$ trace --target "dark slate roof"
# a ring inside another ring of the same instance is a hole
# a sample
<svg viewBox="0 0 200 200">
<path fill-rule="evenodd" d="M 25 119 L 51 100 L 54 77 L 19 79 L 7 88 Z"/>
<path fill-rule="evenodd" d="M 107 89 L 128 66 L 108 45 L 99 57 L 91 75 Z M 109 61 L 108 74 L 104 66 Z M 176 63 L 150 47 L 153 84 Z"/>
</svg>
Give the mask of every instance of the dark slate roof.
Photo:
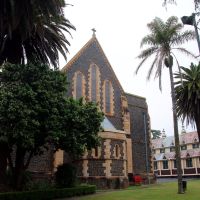
<svg viewBox="0 0 200 200">
<path fill-rule="evenodd" d="M 102 123 L 101 124 L 102 128 L 106 131 L 117 131 L 117 130 L 114 126 L 108 119 L 106 116 L 105 117 Z"/>
</svg>

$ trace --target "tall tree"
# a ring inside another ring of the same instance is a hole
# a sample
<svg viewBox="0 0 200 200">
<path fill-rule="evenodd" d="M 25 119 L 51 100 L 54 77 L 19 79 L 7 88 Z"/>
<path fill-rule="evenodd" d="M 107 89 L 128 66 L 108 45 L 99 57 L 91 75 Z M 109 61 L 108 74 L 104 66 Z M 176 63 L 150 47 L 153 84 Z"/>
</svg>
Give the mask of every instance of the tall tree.
<svg viewBox="0 0 200 200">
<path fill-rule="evenodd" d="M 179 81 L 175 82 L 176 99 L 176 103 L 177 115 L 183 119 L 181 120 L 186 120 L 187 124 L 196 124 L 199 140 L 200 142 L 200 63 L 197 65 L 191 63 L 190 68 L 181 67 L 182 71 L 182 73 L 175 73 L 175 78 L 179 78 Z"/>
<path fill-rule="evenodd" d="M 55 67 L 58 67 L 58 55 L 59 51 L 66 59 L 66 54 L 68 51 L 67 45 L 70 44 L 63 32 L 66 32 L 70 34 L 69 30 L 76 28 L 64 17 L 63 10 L 65 4 L 64 0 L 48 0 L 44 1 L 36 0 L 31 1 L 27 0 L 0 0 L 0 64 L 6 61 L 13 63 L 23 63 L 26 61 L 34 62 L 36 60 L 47 64 L 51 64 Z"/>
<path fill-rule="evenodd" d="M 70 29 L 75 29 L 75 27 L 71 24 L 69 20 L 65 18 L 63 12 L 63 8 L 67 5 L 64 0 L 47 0 L 43 1 L 39 0 L 0 0 L 0 65 L 5 62 L 9 61 L 11 63 L 21 64 L 27 62 L 41 62 L 50 65 L 52 64 L 56 69 L 58 66 L 58 56 L 59 52 L 66 58 L 66 54 L 68 50 L 67 46 L 70 44 L 63 32 L 70 33 Z M 6 168 L 6 153 L 5 149 L 2 142 L 0 149 L 0 160 L 1 158 L 0 166 L 0 184 L 4 179 L 5 175 L 1 174 L 6 170 L 1 170 Z"/>
<path fill-rule="evenodd" d="M 52 71 L 47 65 L 39 64 L 35 65 L 31 64 L 26 65 L 4 64 L 0 69 L 0 76 L 1 80 L 0 91 L 0 144 L 4 144 L 4 153 L 6 151 L 9 166 L 12 172 L 14 183 L 14 188 L 20 189 L 22 181 L 22 173 L 28 168 L 31 158 L 35 155 L 39 155 L 44 149 L 50 145 L 54 147 L 54 150 L 60 149 L 65 150 L 76 155 L 81 155 L 85 149 L 90 149 L 98 145 L 98 133 L 100 129 L 101 122 L 103 119 L 103 114 L 98 109 L 96 105 L 92 103 L 85 103 L 71 99 L 67 99 L 63 96 L 66 92 L 66 76 L 59 71 Z"/>
<path fill-rule="evenodd" d="M 148 58 L 154 55 L 155 56 L 149 70 L 147 74 L 147 79 L 151 79 L 150 78 L 155 68 L 155 78 L 159 77 L 159 86 L 162 90 L 161 84 L 162 70 L 165 65 L 169 70 L 171 88 L 171 92 L 173 111 L 174 133 L 175 138 L 176 152 L 177 163 L 178 185 L 178 193 L 183 193 L 182 182 L 181 160 L 180 158 L 179 137 L 178 130 L 177 117 L 175 103 L 175 97 L 174 84 L 172 68 L 173 66 L 173 56 L 177 60 L 173 51 L 176 50 L 187 55 L 195 56 L 193 54 L 184 48 L 178 46 L 189 40 L 194 39 L 194 33 L 190 31 L 180 32 L 183 27 L 178 21 L 177 17 L 171 16 L 165 23 L 159 18 L 155 18 L 152 22 L 147 25 L 151 33 L 143 38 L 141 42 L 141 48 L 144 45 L 148 45 L 147 49 L 143 50 L 137 58 L 142 59 L 137 68 L 136 74 L 140 68 Z"/>
</svg>

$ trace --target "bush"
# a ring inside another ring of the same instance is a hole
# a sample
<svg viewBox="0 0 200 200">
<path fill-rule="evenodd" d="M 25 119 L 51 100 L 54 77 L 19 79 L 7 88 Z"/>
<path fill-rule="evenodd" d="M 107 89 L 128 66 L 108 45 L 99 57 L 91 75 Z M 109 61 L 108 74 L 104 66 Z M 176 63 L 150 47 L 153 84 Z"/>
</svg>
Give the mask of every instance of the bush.
<svg viewBox="0 0 200 200">
<path fill-rule="evenodd" d="M 76 177 L 76 172 L 77 172 L 76 168 L 73 164 L 67 163 L 64 164 L 59 166 L 58 165 L 57 172 L 55 174 L 55 181 L 57 186 L 63 188 L 69 187 L 67 188 L 73 187 L 75 186 L 77 178 Z"/>
<path fill-rule="evenodd" d="M 53 187 L 53 186 L 49 181 L 45 180 L 40 180 L 36 181 L 28 182 L 23 189 L 27 191 L 28 189 L 28 191 L 33 190 L 45 190 L 52 189 Z"/>
<path fill-rule="evenodd" d="M 22 189 L 26 188 L 26 184 L 27 185 L 32 183 L 32 177 L 31 172 L 27 171 L 24 171 L 22 175 L 21 188 Z M 14 178 L 11 170 L 8 168 L 6 172 L 6 187 L 11 188 L 15 187 L 14 186 Z"/>
<path fill-rule="evenodd" d="M 0 200 L 37 200 L 51 200 L 57 198 L 64 198 L 68 197 L 84 195 L 88 194 L 92 194 L 96 192 L 96 186 L 92 185 L 87 185 L 89 186 L 81 186 L 73 188 L 52 189 L 46 190 L 40 190 L 30 191 L 18 192 L 0 193 Z"/>
</svg>

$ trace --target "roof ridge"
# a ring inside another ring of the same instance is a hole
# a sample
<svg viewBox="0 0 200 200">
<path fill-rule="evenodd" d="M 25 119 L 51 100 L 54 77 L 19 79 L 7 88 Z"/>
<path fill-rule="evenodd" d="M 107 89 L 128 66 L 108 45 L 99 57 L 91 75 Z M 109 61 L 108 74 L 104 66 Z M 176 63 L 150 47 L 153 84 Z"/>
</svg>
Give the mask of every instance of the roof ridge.
<svg viewBox="0 0 200 200">
<path fill-rule="evenodd" d="M 106 55 L 97 38 L 95 37 L 97 36 L 92 36 L 92 38 L 77 52 L 72 58 L 61 70 L 61 71 L 66 72 L 72 65 L 80 56 L 88 47 L 90 45 L 94 42 L 95 43 L 96 43 L 98 48 L 102 54 L 104 58 L 104 60 L 108 65 L 114 75 L 114 78 L 117 82 L 121 91 L 125 94 L 125 92 L 116 75 L 116 74 L 113 69 Z"/>
<path fill-rule="evenodd" d="M 85 49 L 94 41 L 96 37 L 92 37 L 78 52 L 73 56 L 70 60 L 61 70 L 61 71 L 66 72 L 66 70 L 70 68 L 74 62 L 78 59 Z"/>
</svg>

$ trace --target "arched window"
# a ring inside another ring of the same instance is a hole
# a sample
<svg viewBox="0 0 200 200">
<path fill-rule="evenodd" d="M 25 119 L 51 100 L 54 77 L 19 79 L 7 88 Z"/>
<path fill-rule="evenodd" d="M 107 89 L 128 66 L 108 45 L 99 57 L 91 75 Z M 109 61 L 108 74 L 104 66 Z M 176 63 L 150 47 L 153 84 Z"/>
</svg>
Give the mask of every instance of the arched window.
<svg viewBox="0 0 200 200">
<path fill-rule="evenodd" d="M 104 112 L 107 114 L 111 114 L 111 116 L 114 112 L 113 109 L 114 111 L 113 107 L 114 101 L 114 97 L 112 83 L 110 81 L 106 80 L 105 79 L 103 86 L 104 102 Z"/>
<path fill-rule="evenodd" d="M 89 69 L 89 99 L 94 102 L 99 102 L 100 98 L 99 94 L 100 88 L 99 89 L 100 85 L 100 75 L 99 68 L 94 64 L 92 64 Z"/>
<path fill-rule="evenodd" d="M 82 97 L 83 95 L 83 88 L 82 90 L 83 86 L 82 84 L 83 80 L 82 82 L 83 77 L 81 73 L 78 73 L 76 79 L 76 99 L 78 99 Z"/>
<path fill-rule="evenodd" d="M 73 91 L 73 97 L 76 99 L 80 99 L 80 98 L 85 96 L 85 79 L 84 75 L 80 72 L 79 71 L 75 73 L 73 80 L 74 84 Z"/>
<path fill-rule="evenodd" d="M 106 81 L 105 86 L 105 111 L 106 113 L 110 113 L 111 111 L 111 91 L 110 82 Z"/>
<path fill-rule="evenodd" d="M 92 65 L 91 70 L 91 100 L 96 102 L 97 98 L 97 89 L 96 91 L 97 87 L 97 82 L 96 78 L 97 74 L 96 66 Z"/>
</svg>

